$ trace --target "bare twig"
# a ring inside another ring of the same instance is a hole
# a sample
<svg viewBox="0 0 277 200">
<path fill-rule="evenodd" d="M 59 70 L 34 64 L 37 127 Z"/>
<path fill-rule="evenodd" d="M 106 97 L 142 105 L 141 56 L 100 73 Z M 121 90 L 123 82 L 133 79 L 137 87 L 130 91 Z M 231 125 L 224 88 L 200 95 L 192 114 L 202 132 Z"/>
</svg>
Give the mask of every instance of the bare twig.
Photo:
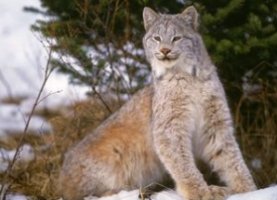
<svg viewBox="0 0 277 200">
<path fill-rule="evenodd" d="M 108 111 L 110 113 L 112 113 L 112 110 L 111 109 L 100 93 L 96 90 L 95 86 L 92 82 L 94 81 L 91 81 L 91 89 L 93 93 L 97 95 L 97 96 L 104 106 Z M 72 63 L 67 63 L 64 59 L 62 55 L 58 54 L 60 55 L 58 55 L 60 60 L 66 65 L 74 72 L 78 75 L 80 75 L 80 73 L 70 64 Z M 79 76 L 80 79 L 83 77 Z"/>
<path fill-rule="evenodd" d="M 95 87 L 93 86 L 91 87 L 93 91 L 93 93 L 95 93 L 105 107 L 109 112 L 111 115 L 112 111 L 108 105 L 102 97 L 100 93 L 98 92 L 97 91 Z"/>
<path fill-rule="evenodd" d="M 63 91 L 61 90 L 56 90 L 58 91 L 51 92 L 45 96 L 41 98 L 38 102 L 38 104 L 39 104 L 50 96 L 55 95 L 53 94 L 57 94 Z"/>
<path fill-rule="evenodd" d="M 0 200 L 4 200 L 5 199 L 5 195 L 7 191 L 5 188 L 10 185 L 7 180 L 8 180 L 9 175 L 10 176 L 16 161 L 19 155 L 21 146 L 22 146 L 23 142 L 28 130 L 29 126 L 31 120 L 35 110 L 40 101 L 41 96 L 47 82 L 53 70 L 52 69 L 50 64 L 52 53 L 52 51 L 51 46 L 48 55 L 48 59 L 46 64 L 45 73 L 44 72 L 45 75 L 41 86 L 37 96 L 33 105 L 30 113 L 27 119 L 25 127 L 22 135 L 21 136 L 14 155 L 13 158 L 9 164 L 9 165 L 5 173 L 5 175 L 3 179 L 3 184 L 0 189 Z"/>
</svg>

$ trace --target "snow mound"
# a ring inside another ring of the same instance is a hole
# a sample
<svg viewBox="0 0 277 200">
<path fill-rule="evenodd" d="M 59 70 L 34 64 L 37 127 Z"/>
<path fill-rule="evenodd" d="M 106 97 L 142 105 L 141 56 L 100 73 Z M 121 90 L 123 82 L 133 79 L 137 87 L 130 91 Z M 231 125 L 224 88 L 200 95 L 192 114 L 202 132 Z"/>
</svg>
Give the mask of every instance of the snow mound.
<svg viewBox="0 0 277 200">
<path fill-rule="evenodd" d="M 228 200 L 277 200 L 277 186 L 273 186 L 267 188 L 245 193 L 233 195 L 226 199 Z M 131 191 L 122 191 L 117 194 L 111 195 L 112 196 L 103 197 L 99 198 L 91 196 L 84 198 L 84 200 L 138 200 L 139 190 L 135 190 Z M 186 200 L 181 197 L 174 191 L 173 190 L 169 190 L 167 191 L 163 191 L 155 194 L 151 196 L 151 200 Z"/>
<path fill-rule="evenodd" d="M 258 190 L 251 192 L 240 194 L 233 195 L 226 200 L 277 200 L 277 186 L 272 186 L 267 188 Z"/>
<path fill-rule="evenodd" d="M 16 194 L 9 194 L 6 196 L 6 200 L 31 200 L 29 198 L 24 195 Z"/>
<path fill-rule="evenodd" d="M 132 191 L 122 191 L 117 194 L 116 194 L 109 196 L 99 198 L 92 196 L 90 196 L 83 199 L 86 200 L 138 200 L 139 192 L 139 190 L 134 190 Z M 151 200 L 183 200 L 176 192 L 172 190 L 167 190 L 169 191 L 164 191 L 154 194 L 151 196 Z"/>
<path fill-rule="evenodd" d="M 93 196 L 85 197 L 84 200 L 121 200 L 125 199 L 132 200 L 136 200 L 138 199 L 139 191 L 140 190 L 134 190 L 132 191 L 122 191 L 116 194 L 109 196 L 98 198 Z"/>
</svg>

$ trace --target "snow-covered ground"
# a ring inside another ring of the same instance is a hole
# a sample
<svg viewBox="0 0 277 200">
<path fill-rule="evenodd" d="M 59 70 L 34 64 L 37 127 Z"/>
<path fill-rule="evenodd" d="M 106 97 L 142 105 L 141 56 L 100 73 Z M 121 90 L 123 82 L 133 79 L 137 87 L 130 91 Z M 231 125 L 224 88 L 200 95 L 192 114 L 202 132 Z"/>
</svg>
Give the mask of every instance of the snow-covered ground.
<svg viewBox="0 0 277 200">
<path fill-rule="evenodd" d="M 233 195 L 226 199 L 229 200 L 277 200 L 277 186 L 273 186 L 268 188 L 262 189 L 255 191 L 246 193 Z M 100 198 L 90 197 L 85 198 L 85 200 L 138 200 L 139 191 L 137 190 L 133 190 L 135 191 L 122 191 L 119 193 L 115 195 Z M 151 196 L 151 200 L 185 200 L 187 199 L 183 199 L 174 191 L 163 191 L 158 193 Z"/>
</svg>

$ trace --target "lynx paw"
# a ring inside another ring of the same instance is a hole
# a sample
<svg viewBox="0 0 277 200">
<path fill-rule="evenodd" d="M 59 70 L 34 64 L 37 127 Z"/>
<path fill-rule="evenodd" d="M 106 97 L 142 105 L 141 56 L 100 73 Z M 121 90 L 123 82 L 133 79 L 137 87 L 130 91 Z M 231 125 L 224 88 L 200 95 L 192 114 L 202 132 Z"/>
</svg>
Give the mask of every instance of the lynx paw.
<svg viewBox="0 0 277 200">
<path fill-rule="evenodd" d="M 206 198 L 203 199 L 207 200 L 224 200 L 228 197 L 229 193 L 229 191 L 227 187 L 223 187 L 212 185 L 210 186 L 209 187 L 209 194 L 207 194 Z"/>
<path fill-rule="evenodd" d="M 224 200 L 228 197 L 229 193 L 229 191 L 227 187 L 223 187 L 211 185 L 212 186 L 204 187 L 194 187 L 188 186 L 178 190 L 179 193 L 187 200 Z"/>
<path fill-rule="evenodd" d="M 254 183 L 250 183 L 244 184 L 239 183 L 237 184 L 233 184 L 236 186 L 232 188 L 231 191 L 232 194 L 241 193 L 252 191 L 256 190 L 257 189 Z"/>
<path fill-rule="evenodd" d="M 186 186 L 178 189 L 178 193 L 186 200 L 210 200 L 209 197 L 210 197 L 209 193 L 210 194 L 208 187 L 194 187 L 190 185 L 186 185 Z"/>
</svg>

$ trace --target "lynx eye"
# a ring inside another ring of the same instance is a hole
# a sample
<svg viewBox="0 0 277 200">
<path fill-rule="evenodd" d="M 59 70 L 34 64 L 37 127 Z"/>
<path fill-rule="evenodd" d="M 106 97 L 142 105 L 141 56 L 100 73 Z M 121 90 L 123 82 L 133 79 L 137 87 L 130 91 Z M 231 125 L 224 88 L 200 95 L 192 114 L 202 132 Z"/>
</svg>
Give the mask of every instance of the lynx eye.
<svg viewBox="0 0 277 200">
<path fill-rule="evenodd" d="M 175 42 L 181 40 L 182 37 L 180 36 L 175 36 L 174 38 L 173 36 L 172 42 Z"/>
<path fill-rule="evenodd" d="M 157 42 L 161 42 L 161 37 L 157 36 L 154 36 L 154 40 L 159 41 Z"/>
</svg>

